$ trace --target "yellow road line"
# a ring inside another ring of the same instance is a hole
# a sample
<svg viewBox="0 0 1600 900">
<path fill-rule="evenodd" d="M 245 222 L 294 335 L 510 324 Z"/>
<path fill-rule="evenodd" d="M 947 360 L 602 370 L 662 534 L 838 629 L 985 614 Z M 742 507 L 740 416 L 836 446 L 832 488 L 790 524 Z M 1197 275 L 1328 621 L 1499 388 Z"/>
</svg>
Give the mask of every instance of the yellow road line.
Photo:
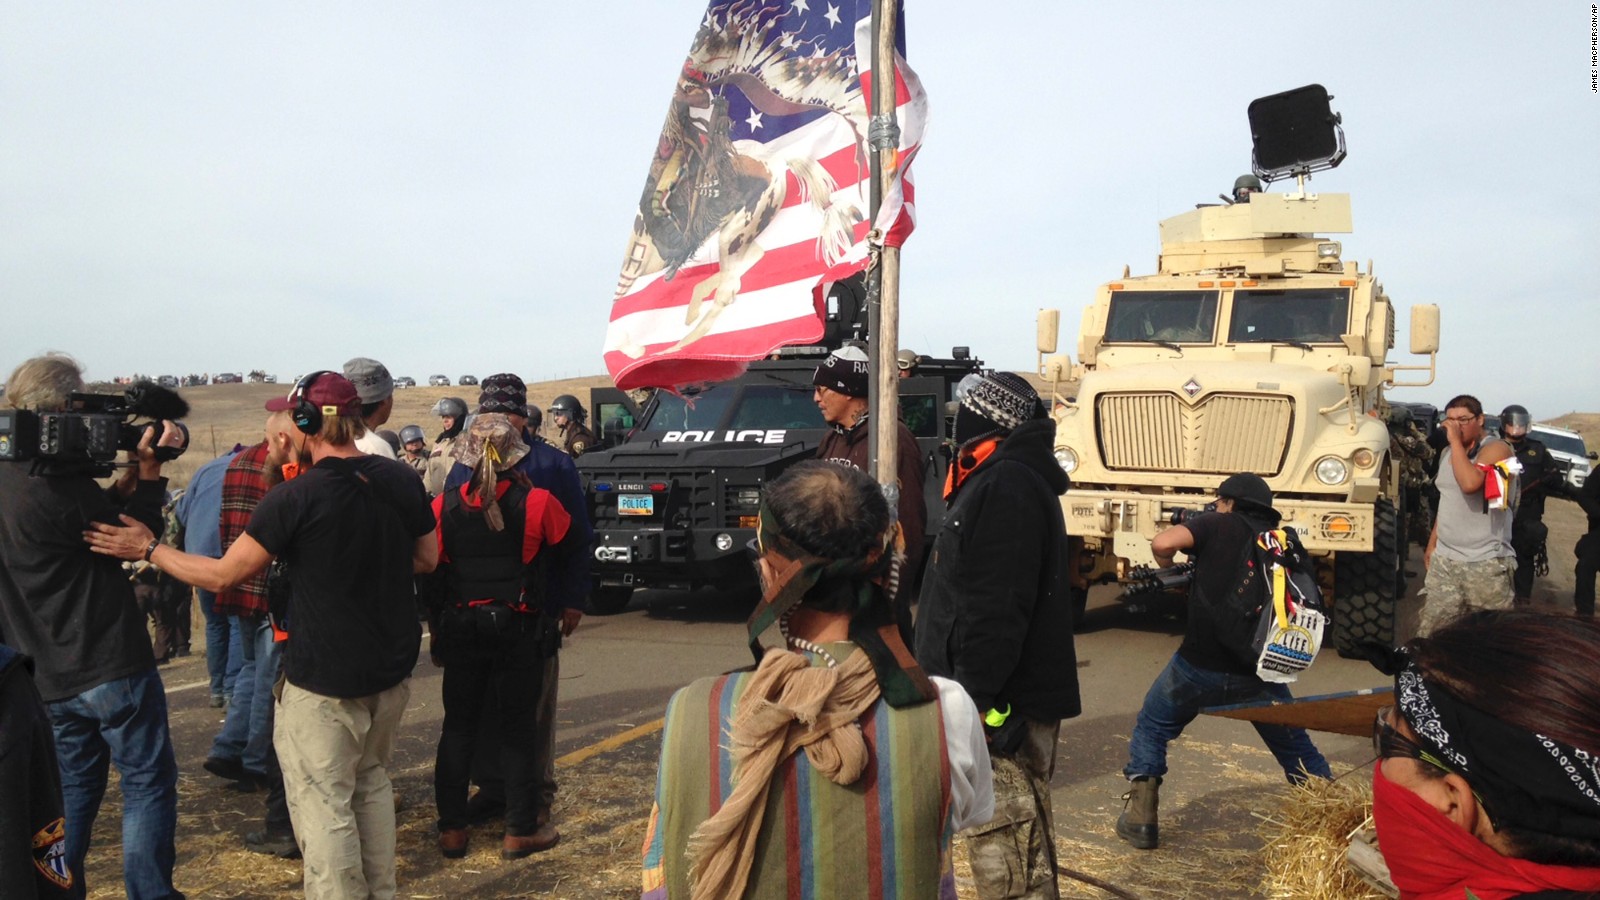
<svg viewBox="0 0 1600 900">
<path fill-rule="evenodd" d="M 639 725 L 590 745 L 571 752 L 557 759 L 555 764 L 560 767 L 570 767 L 605 752 L 615 749 L 641 737 L 649 735 L 661 730 L 664 725 L 664 719 L 657 720 Z"/>
</svg>

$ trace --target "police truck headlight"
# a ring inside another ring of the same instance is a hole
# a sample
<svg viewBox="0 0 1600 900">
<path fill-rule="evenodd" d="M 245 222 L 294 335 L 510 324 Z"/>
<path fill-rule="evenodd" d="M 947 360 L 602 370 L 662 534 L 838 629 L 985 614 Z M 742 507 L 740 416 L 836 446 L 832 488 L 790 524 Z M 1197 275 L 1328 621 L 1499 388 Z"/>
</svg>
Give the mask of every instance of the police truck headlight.
<svg viewBox="0 0 1600 900">
<path fill-rule="evenodd" d="M 1065 473 L 1070 474 L 1078 467 L 1078 458 L 1076 453 L 1071 448 L 1065 447 L 1056 448 L 1054 455 L 1056 460 Z"/>
<path fill-rule="evenodd" d="M 718 551 L 725 552 L 729 550 L 733 547 L 734 543 L 733 537 L 726 533 L 719 533 L 714 538 L 714 545 Z"/>
<path fill-rule="evenodd" d="M 1328 486 L 1341 484 L 1347 479 L 1349 472 L 1348 466 L 1343 459 L 1329 455 L 1319 460 L 1315 467 L 1315 473 L 1319 481 Z"/>
</svg>

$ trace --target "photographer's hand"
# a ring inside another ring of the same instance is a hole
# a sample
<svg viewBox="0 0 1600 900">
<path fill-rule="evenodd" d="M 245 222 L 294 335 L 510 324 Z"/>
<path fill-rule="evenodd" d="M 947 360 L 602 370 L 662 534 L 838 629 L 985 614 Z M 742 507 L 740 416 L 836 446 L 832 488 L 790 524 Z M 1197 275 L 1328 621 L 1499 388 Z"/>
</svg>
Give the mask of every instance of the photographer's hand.
<svg viewBox="0 0 1600 900">
<path fill-rule="evenodd" d="M 94 552 L 126 560 L 144 560 L 147 547 L 154 538 L 153 533 L 143 524 L 124 514 L 119 516 L 124 526 L 115 526 L 99 522 L 93 522 L 83 534 L 85 540 Z"/>
</svg>

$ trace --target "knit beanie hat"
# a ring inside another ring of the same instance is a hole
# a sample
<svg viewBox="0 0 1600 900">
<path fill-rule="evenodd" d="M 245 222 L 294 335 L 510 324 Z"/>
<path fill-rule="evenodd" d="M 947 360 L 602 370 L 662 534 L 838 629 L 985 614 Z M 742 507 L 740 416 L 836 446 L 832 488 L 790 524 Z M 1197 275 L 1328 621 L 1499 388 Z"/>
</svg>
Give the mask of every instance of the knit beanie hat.
<svg viewBox="0 0 1600 900">
<path fill-rule="evenodd" d="M 1007 372 L 993 372 L 979 378 L 960 398 L 955 433 L 956 439 L 963 442 L 987 433 L 1012 430 L 1022 423 L 1045 415 L 1044 407 L 1035 389 L 1020 376 Z"/>
<path fill-rule="evenodd" d="M 524 408 L 527 402 L 525 385 L 521 378 L 512 373 L 499 373 L 486 378 L 481 382 L 477 413 L 500 413 L 524 415 Z"/>
<path fill-rule="evenodd" d="M 812 383 L 851 397 L 862 398 L 868 397 L 869 363 L 867 354 L 859 347 L 847 346 L 835 351 L 817 368 Z"/>
</svg>

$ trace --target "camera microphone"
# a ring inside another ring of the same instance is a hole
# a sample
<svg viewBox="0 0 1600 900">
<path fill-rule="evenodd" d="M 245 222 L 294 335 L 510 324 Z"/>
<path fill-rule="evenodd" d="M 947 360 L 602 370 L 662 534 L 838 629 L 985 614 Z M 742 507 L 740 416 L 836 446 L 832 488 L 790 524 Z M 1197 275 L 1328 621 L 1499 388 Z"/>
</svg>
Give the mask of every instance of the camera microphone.
<svg viewBox="0 0 1600 900">
<path fill-rule="evenodd" d="M 175 391 L 150 381 L 142 381 L 130 387 L 126 392 L 129 411 L 136 416 L 145 416 L 155 420 L 178 420 L 187 416 L 190 411 L 189 403 Z"/>
</svg>

